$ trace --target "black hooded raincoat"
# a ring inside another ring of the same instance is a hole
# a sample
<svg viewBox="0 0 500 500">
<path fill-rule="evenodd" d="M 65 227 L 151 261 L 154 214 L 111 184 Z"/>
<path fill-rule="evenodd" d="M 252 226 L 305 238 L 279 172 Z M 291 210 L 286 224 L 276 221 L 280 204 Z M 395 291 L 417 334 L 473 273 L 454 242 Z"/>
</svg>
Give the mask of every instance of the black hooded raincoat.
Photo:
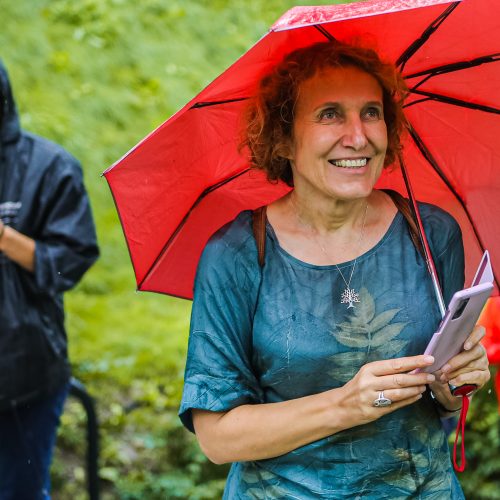
<svg viewBox="0 0 500 500">
<path fill-rule="evenodd" d="M 21 130 L 6 70 L 0 60 L 0 217 L 5 224 L 35 240 L 35 271 L 31 273 L 23 269 L 0 252 L 0 411 L 59 389 L 69 377 L 66 333 L 64 327 L 63 292 L 73 287 L 98 256 L 95 230 L 89 203 L 83 183 L 81 168 L 77 160 L 59 146 L 47 140 Z"/>
</svg>

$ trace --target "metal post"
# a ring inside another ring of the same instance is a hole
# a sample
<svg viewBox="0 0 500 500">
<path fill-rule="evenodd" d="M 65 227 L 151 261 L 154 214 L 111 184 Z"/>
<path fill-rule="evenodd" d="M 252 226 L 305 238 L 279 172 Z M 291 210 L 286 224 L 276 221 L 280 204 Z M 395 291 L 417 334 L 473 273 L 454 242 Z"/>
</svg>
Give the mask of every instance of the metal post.
<svg viewBox="0 0 500 500">
<path fill-rule="evenodd" d="M 99 500 L 98 454 L 99 455 L 98 441 L 99 437 L 98 432 L 98 424 L 94 400 L 87 392 L 83 384 L 75 378 L 71 378 L 70 385 L 70 394 L 78 399 L 81 403 L 85 410 L 87 418 L 87 482 L 89 497 L 90 500 Z"/>
</svg>

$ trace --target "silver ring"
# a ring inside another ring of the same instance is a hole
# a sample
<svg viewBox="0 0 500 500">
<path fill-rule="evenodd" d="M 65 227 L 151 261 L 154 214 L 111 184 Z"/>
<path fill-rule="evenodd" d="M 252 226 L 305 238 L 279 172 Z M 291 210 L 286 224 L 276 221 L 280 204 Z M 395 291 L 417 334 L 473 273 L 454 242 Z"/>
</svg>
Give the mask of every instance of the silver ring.
<svg viewBox="0 0 500 500">
<path fill-rule="evenodd" d="M 386 407 L 391 405 L 392 404 L 392 400 L 384 396 L 384 392 L 380 390 L 378 397 L 378 398 L 373 401 L 373 406 L 376 407 Z"/>
</svg>

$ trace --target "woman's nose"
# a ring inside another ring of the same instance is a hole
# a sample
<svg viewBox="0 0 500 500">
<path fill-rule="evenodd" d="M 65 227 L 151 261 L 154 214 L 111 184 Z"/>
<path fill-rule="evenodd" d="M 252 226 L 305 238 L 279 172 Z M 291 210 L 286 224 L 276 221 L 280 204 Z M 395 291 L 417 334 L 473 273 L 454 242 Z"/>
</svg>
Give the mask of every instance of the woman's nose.
<svg viewBox="0 0 500 500">
<path fill-rule="evenodd" d="M 362 149 L 366 146 L 368 142 L 365 131 L 363 123 L 359 117 L 351 117 L 346 120 L 345 124 L 344 133 L 342 139 L 342 145 L 347 148 L 351 148 L 357 151 Z"/>
</svg>

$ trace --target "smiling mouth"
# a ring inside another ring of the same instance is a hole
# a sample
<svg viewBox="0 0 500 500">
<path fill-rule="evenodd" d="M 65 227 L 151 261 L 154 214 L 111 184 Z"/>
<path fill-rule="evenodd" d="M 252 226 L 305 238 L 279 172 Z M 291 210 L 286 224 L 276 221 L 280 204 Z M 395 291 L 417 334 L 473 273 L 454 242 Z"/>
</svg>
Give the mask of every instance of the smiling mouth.
<svg viewBox="0 0 500 500">
<path fill-rule="evenodd" d="M 364 158 L 350 159 L 328 160 L 330 164 L 331 164 L 337 167 L 352 169 L 362 168 L 367 165 L 369 158 Z"/>
</svg>

